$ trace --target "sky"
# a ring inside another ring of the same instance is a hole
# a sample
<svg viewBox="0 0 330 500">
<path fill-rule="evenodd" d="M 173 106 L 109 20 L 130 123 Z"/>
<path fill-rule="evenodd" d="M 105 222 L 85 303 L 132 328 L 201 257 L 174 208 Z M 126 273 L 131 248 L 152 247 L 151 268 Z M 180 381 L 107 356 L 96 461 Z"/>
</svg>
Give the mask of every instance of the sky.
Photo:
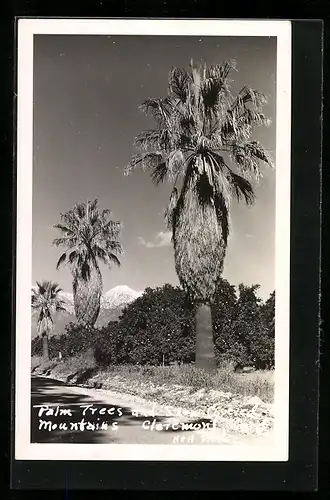
<svg viewBox="0 0 330 500">
<path fill-rule="evenodd" d="M 235 59 L 237 71 L 232 74 L 232 91 L 237 93 L 245 84 L 267 94 L 269 101 L 264 113 L 272 120 L 271 126 L 256 129 L 253 138 L 260 141 L 270 152 L 275 162 L 276 104 L 275 82 L 276 68 L 276 39 L 265 37 L 118 36 L 66 35 L 36 35 L 34 50 L 34 144 L 33 173 L 33 248 L 32 281 L 47 279 L 56 281 L 65 292 L 72 292 L 72 281 L 69 268 L 63 267 L 56 271 L 56 263 L 63 250 L 52 246 L 52 241 L 59 233 L 52 226 L 60 221 L 60 214 L 72 208 L 76 202 L 98 198 L 100 208 L 110 208 L 113 220 L 120 220 L 123 225 L 121 239 L 124 249 L 120 268 L 108 268 L 101 265 L 105 292 L 116 285 L 126 285 L 139 291 L 148 286 L 161 286 L 165 283 L 179 284 L 174 267 L 173 251 L 163 215 L 170 194 L 170 185 L 155 186 L 147 173 L 137 170 L 129 177 L 123 175 L 124 167 L 137 151 L 133 146 L 134 137 L 142 131 L 153 127 L 153 122 L 139 110 L 139 106 L 146 98 L 166 96 L 169 71 L 173 66 L 187 68 L 191 59 L 198 63 L 219 64 L 224 60 Z M 256 201 L 252 207 L 233 201 L 231 214 L 232 228 L 228 246 L 223 275 L 231 284 L 260 284 L 259 295 L 265 299 L 274 290 L 275 264 L 275 171 L 264 165 L 262 169 L 263 177 L 255 187 Z"/>
</svg>

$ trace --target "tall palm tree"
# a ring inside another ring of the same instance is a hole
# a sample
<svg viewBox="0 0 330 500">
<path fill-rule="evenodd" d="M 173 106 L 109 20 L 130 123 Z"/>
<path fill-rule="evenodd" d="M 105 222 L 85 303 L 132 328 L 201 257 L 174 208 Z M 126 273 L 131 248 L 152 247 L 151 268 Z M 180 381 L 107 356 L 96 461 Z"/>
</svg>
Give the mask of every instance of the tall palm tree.
<svg viewBox="0 0 330 500">
<path fill-rule="evenodd" d="M 37 322 L 37 329 L 43 340 L 43 362 L 49 362 L 48 341 L 48 336 L 52 333 L 54 325 L 54 316 L 57 311 L 66 311 L 65 300 L 62 299 L 59 294 L 63 290 L 57 286 L 59 284 L 49 281 L 44 281 L 40 283 L 37 280 L 37 288 L 32 288 L 31 301 L 31 307 L 36 312 L 38 317 Z"/>
<path fill-rule="evenodd" d="M 66 213 L 60 214 L 61 222 L 53 227 L 61 231 L 63 236 L 53 240 L 53 245 L 66 247 L 66 251 L 61 255 L 57 263 L 57 269 L 66 262 L 70 265 L 73 278 L 73 289 L 75 314 L 80 326 L 94 326 L 100 312 L 100 301 L 103 290 L 103 283 L 98 261 L 101 261 L 110 267 L 112 263 L 120 266 L 118 255 L 123 253 L 122 247 L 118 240 L 122 224 L 109 220 L 110 210 L 106 209 L 100 210 L 97 205 L 99 200 L 83 203 L 78 203 Z"/>
<path fill-rule="evenodd" d="M 260 160 L 272 166 L 272 160 L 265 148 L 251 137 L 255 126 L 267 125 L 269 122 L 261 110 L 267 99 L 263 94 L 246 86 L 234 97 L 230 90 L 229 74 L 235 68 L 234 63 L 225 62 L 220 65 L 196 69 L 191 61 L 190 71 L 174 68 L 169 75 L 168 95 L 163 98 L 146 100 L 141 106 L 142 111 L 153 116 L 157 128 L 140 133 L 134 141 L 141 152 L 133 157 L 125 170 L 126 175 L 139 166 L 148 171 L 156 184 L 169 180 L 173 186 L 165 217 L 172 234 L 176 269 L 181 285 L 196 305 L 196 365 L 208 369 L 216 368 L 212 330 L 211 306 L 222 273 L 230 228 L 230 206 L 232 198 L 243 199 L 250 205 L 254 200 L 254 190 L 250 180 L 260 178 Z"/>
</svg>

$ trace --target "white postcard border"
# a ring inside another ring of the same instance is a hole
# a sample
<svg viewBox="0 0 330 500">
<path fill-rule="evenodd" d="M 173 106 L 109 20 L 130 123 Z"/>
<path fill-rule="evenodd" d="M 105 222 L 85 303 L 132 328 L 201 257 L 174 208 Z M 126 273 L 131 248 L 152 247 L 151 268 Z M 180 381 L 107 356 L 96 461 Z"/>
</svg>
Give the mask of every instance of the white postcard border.
<svg viewBox="0 0 330 500">
<path fill-rule="evenodd" d="M 291 139 L 291 25 L 290 21 L 202 20 L 174 20 L 68 19 L 18 19 L 18 46 L 17 167 L 17 248 L 16 303 L 15 456 L 15 460 L 119 460 L 240 461 L 288 461 L 289 413 L 289 337 L 290 279 L 290 217 Z M 275 277 L 276 301 L 275 328 L 275 412 L 274 445 L 270 448 L 240 446 L 190 445 L 180 445 L 68 444 L 42 444 L 30 443 L 31 381 L 30 377 L 31 343 L 31 311 L 30 306 L 32 266 L 32 183 L 33 161 L 33 38 L 35 34 L 134 35 L 227 36 L 258 36 L 277 37 L 276 115 L 276 240 Z"/>
</svg>

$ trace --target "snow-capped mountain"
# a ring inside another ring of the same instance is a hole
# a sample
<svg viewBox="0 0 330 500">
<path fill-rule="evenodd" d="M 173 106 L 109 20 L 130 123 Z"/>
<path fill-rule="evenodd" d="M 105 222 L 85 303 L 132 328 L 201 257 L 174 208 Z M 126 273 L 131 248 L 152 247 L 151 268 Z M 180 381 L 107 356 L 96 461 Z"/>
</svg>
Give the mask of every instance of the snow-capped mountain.
<svg viewBox="0 0 330 500">
<path fill-rule="evenodd" d="M 101 299 L 101 308 L 108 309 L 116 308 L 127 304 L 133 301 L 143 294 L 142 290 L 139 292 L 132 289 L 125 285 L 120 285 L 113 288 L 103 295 Z"/>
<path fill-rule="evenodd" d="M 64 300 L 65 304 L 65 307 L 68 313 L 73 314 L 74 314 L 74 305 L 73 294 L 71 293 L 61 291 L 59 294 L 62 300 Z"/>
<path fill-rule="evenodd" d="M 110 290 L 101 297 L 101 308 L 108 309 L 116 308 L 127 304 L 133 301 L 137 298 L 143 294 L 143 291 L 136 291 L 125 285 L 118 285 Z M 74 314 L 74 302 L 73 295 L 74 294 L 62 291 L 58 293 L 60 297 L 65 302 L 65 306 L 67 310 L 70 314 Z M 38 288 L 35 286 L 31 287 L 36 290 Z"/>
<path fill-rule="evenodd" d="M 120 285 L 111 289 L 101 297 L 101 304 L 100 313 L 95 326 L 100 327 L 107 325 L 109 321 L 113 321 L 117 320 L 125 306 L 133 301 L 143 294 L 143 291 L 136 291 L 125 285 Z M 74 294 L 62 291 L 58 294 L 64 300 L 66 311 L 56 313 L 55 322 L 57 332 L 61 333 L 65 331 L 65 326 L 70 322 L 75 322 L 74 304 L 73 295 Z M 32 336 L 36 336 L 36 319 L 35 315 L 32 315 Z M 32 288 L 36 289 L 37 287 L 33 286 Z"/>
<path fill-rule="evenodd" d="M 139 292 L 132 289 L 125 285 L 120 285 L 111 289 L 101 297 L 101 309 L 111 309 L 123 306 L 133 301 L 137 298 L 142 295 L 143 292 Z M 74 314 L 74 301 L 72 293 L 64 292 L 60 292 L 60 296 L 65 302 L 67 310 L 70 314 Z"/>
</svg>

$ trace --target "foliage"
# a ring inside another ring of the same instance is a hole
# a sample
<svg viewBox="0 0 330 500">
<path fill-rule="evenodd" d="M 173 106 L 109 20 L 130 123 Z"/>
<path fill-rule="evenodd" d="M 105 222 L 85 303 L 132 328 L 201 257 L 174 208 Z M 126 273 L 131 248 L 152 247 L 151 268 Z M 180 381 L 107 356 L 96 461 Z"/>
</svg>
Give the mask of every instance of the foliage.
<svg viewBox="0 0 330 500">
<path fill-rule="evenodd" d="M 141 106 L 141 110 L 155 119 L 156 129 L 144 131 L 134 141 L 141 152 L 134 156 L 126 168 L 126 174 L 139 166 L 148 171 L 156 184 L 166 181 L 172 182 L 173 188 L 166 214 L 166 219 L 173 236 L 176 270 L 181 284 L 192 300 L 208 303 L 213 301 L 216 292 L 217 284 L 222 272 L 229 231 L 229 217 L 231 198 L 243 199 L 248 205 L 254 201 L 254 189 L 248 177 L 260 179 L 260 160 L 272 166 L 272 160 L 262 145 L 251 139 L 255 127 L 269 124 L 262 110 L 267 98 L 258 91 L 245 86 L 235 97 L 231 94 L 229 77 L 234 67 L 233 63 L 225 62 L 221 64 L 197 69 L 191 62 L 189 71 L 174 68 L 169 75 L 168 95 L 163 98 L 146 100 Z"/>
<path fill-rule="evenodd" d="M 262 333 L 257 340 L 255 338 L 254 348 L 258 356 L 258 360 L 259 366 L 264 367 L 262 368 L 274 367 L 275 361 L 275 290 L 261 307 L 261 313 Z"/>
<path fill-rule="evenodd" d="M 275 315 L 275 293 L 274 291 L 264 305 L 256 293 L 259 287 L 258 285 L 247 286 L 240 284 L 238 288 L 238 298 L 233 301 L 233 295 L 230 296 L 230 300 L 226 299 L 227 304 L 224 305 L 227 307 L 225 314 L 220 313 L 221 318 L 219 322 L 219 313 L 222 309 L 218 307 L 219 299 L 217 303 L 217 315 L 215 321 L 216 352 L 220 359 L 224 358 L 233 360 L 239 366 L 254 366 L 259 369 L 271 368 L 274 364 L 274 355 L 275 339 L 274 335 Z M 227 297 L 222 292 L 221 297 Z"/>
<path fill-rule="evenodd" d="M 99 365 L 103 367 L 115 364 L 117 364 L 122 357 L 123 357 L 123 353 L 120 349 L 121 343 L 120 341 L 121 337 L 120 333 L 118 329 L 118 323 L 115 321 L 110 321 L 106 327 L 102 328 L 99 333 L 97 340 L 94 345 L 94 356 L 96 361 Z"/>
<path fill-rule="evenodd" d="M 89 327 L 84 328 L 75 323 L 71 323 L 65 327 L 66 331 L 63 335 L 52 335 L 49 339 L 49 356 L 51 360 L 58 357 L 60 351 L 63 358 L 67 358 L 80 355 L 91 349 L 93 350 L 98 337 L 100 335 L 100 331 Z M 40 355 L 42 348 L 42 341 L 40 337 L 37 337 L 32 340 L 32 355 Z"/>
<path fill-rule="evenodd" d="M 64 214 L 60 214 L 61 222 L 53 226 L 62 233 L 62 237 L 54 239 L 53 244 L 57 246 L 62 246 L 67 249 L 60 257 L 57 263 L 57 268 L 66 263 L 70 265 L 73 278 L 73 287 L 75 314 L 79 323 L 83 326 L 94 326 L 100 311 L 100 300 L 103 288 L 102 277 L 99 269 L 98 260 L 110 266 L 113 264 L 120 265 L 118 257 L 123 251 L 122 247 L 118 240 L 121 227 L 121 223 L 110 220 L 110 210 L 106 209 L 100 210 L 97 205 L 98 201 L 96 198 L 93 202 L 78 203 L 71 209 Z"/>
<path fill-rule="evenodd" d="M 241 350 L 237 340 L 233 324 L 237 308 L 237 300 L 235 287 L 229 284 L 228 280 L 222 279 L 218 282 L 214 303 L 212 305 L 212 318 L 216 357 L 218 366 L 222 365 L 224 361 L 233 360 L 231 361 L 237 362 L 241 356 Z"/>
<path fill-rule="evenodd" d="M 54 316 L 57 311 L 65 311 L 65 301 L 58 295 L 61 291 L 57 283 L 49 281 L 37 282 L 37 289 L 32 288 L 31 303 L 32 310 L 37 314 L 37 329 L 39 334 L 44 332 L 48 334 L 52 331 L 54 323 Z"/>
<path fill-rule="evenodd" d="M 84 328 L 77 324 L 71 323 L 66 327 L 66 333 L 60 336 L 51 336 L 49 340 L 49 354 L 51 359 L 56 358 L 61 351 L 63 358 L 81 355 L 88 350 L 93 351 L 96 362 L 103 367 L 122 364 L 141 365 L 168 365 L 175 362 L 187 364 L 193 361 L 195 356 L 194 309 L 181 288 L 167 284 L 162 287 L 146 290 L 144 294 L 125 308 L 117 322 L 113 321 L 102 329 Z M 221 369 L 229 363 L 244 366 L 254 366 L 258 369 L 272 368 L 274 364 L 275 308 L 275 292 L 263 303 L 256 295 L 258 287 L 240 285 L 237 295 L 234 286 L 230 285 L 227 280 L 222 279 L 219 283 L 212 309 L 215 347 L 218 365 Z M 42 351 L 42 340 L 38 337 L 32 341 L 32 355 L 40 355 Z"/>
<path fill-rule="evenodd" d="M 160 288 L 153 289 L 147 288 L 143 295 L 127 306 L 119 320 L 118 324 L 110 324 L 103 335 L 102 340 L 104 347 L 107 337 L 109 347 L 105 349 L 108 361 L 112 360 L 117 363 L 148 364 L 167 364 L 173 361 L 190 362 L 194 357 L 194 346 L 192 305 L 186 299 L 184 292 L 179 288 L 167 284 Z M 101 344 L 98 344 L 98 358 L 100 359 Z"/>
</svg>

